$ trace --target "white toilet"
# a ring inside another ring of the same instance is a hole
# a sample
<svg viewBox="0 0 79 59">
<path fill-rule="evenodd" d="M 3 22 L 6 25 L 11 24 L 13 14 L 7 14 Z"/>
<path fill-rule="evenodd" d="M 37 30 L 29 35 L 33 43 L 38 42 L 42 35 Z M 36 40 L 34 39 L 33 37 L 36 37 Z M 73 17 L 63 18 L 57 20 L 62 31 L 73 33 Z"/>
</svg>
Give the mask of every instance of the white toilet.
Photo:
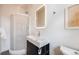
<svg viewBox="0 0 79 59">
<path fill-rule="evenodd" d="M 62 47 L 61 45 L 60 50 L 64 55 L 79 55 L 79 51 L 73 49 L 63 46 Z"/>
</svg>

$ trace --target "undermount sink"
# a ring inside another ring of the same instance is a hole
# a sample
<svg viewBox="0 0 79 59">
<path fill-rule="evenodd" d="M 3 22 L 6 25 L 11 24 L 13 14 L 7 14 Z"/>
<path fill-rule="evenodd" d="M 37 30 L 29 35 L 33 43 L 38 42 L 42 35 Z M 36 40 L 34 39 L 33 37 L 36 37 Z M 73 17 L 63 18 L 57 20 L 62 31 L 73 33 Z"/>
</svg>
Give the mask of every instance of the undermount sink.
<svg viewBox="0 0 79 59">
<path fill-rule="evenodd" d="M 29 35 L 28 37 L 27 35 L 27 40 L 28 40 L 35 45 L 40 48 L 41 47 L 49 43 L 45 40 L 46 39 L 39 36 L 37 36 Z"/>
</svg>

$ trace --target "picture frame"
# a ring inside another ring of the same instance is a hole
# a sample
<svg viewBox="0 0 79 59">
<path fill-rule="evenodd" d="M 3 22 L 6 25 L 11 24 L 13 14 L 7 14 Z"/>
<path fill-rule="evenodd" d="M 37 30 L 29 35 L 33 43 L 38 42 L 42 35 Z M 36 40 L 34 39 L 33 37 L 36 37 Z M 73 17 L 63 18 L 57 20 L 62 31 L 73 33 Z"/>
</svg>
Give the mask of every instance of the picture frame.
<svg viewBox="0 0 79 59">
<path fill-rule="evenodd" d="M 68 5 L 65 9 L 65 28 L 68 29 L 79 29 L 79 4 L 74 4 L 76 5 Z"/>
</svg>

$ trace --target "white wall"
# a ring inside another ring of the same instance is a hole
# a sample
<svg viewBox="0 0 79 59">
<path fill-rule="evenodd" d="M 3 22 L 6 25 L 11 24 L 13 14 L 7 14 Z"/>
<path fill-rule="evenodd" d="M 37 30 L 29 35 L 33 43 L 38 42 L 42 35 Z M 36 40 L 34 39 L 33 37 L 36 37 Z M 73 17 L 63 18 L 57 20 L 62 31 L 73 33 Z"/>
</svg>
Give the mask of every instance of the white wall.
<svg viewBox="0 0 79 59">
<path fill-rule="evenodd" d="M 71 30 L 65 29 L 64 24 L 64 8 L 65 8 L 69 5 L 63 4 L 65 5 L 61 4 L 56 4 L 58 5 L 50 4 L 45 5 L 47 6 L 47 29 L 45 29 L 45 30 L 41 32 L 41 37 L 43 37 L 48 41 L 50 42 L 50 54 L 51 54 L 55 53 L 53 51 L 54 48 L 60 46 L 60 45 L 64 45 L 75 49 L 79 50 L 79 45 L 78 47 L 79 43 L 79 30 Z M 35 32 L 34 31 L 36 32 L 36 30 L 34 26 L 35 26 L 35 18 L 32 17 L 34 17 L 34 13 L 32 16 L 31 23 L 31 28 L 32 26 L 31 32 Z M 56 13 L 54 16 L 53 11 L 57 12 Z"/>
</svg>

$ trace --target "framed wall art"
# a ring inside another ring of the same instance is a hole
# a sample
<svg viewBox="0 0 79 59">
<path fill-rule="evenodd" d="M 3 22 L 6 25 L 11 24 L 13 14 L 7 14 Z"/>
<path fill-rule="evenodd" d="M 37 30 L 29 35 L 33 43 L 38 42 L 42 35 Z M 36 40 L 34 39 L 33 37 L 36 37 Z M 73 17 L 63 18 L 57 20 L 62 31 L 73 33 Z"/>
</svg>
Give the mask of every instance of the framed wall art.
<svg viewBox="0 0 79 59">
<path fill-rule="evenodd" d="M 76 5 L 72 5 L 67 7 L 65 10 L 65 27 L 68 29 L 79 29 L 79 5 L 77 3 Z"/>
</svg>

